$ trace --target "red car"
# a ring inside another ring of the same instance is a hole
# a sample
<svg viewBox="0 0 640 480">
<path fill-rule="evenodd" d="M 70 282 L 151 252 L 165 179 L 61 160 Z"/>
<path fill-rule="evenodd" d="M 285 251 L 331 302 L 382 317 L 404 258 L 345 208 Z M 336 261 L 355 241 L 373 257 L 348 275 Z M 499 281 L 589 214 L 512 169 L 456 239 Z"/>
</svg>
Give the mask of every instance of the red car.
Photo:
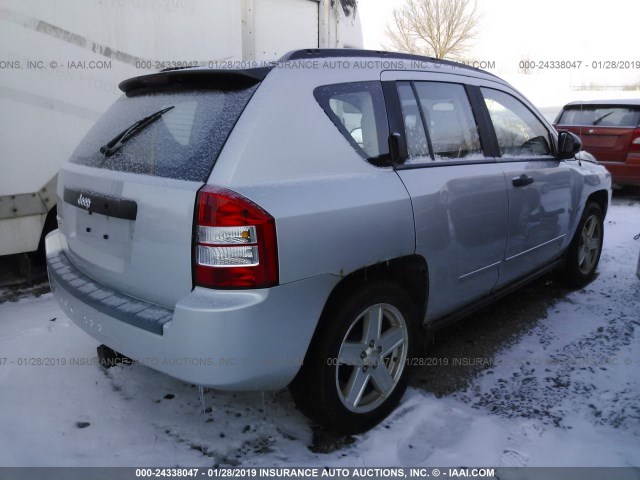
<svg viewBox="0 0 640 480">
<path fill-rule="evenodd" d="M 611 172 L 613 183 L 619 185 L 640 185 L 640 99 L 608 100 L 577 102 L 572 102 L 566 105 L 553 124 L 557 130 L 567 130 L 576 134 L 581 138 L 584 150 L 590 153 Z"/>
</svg>

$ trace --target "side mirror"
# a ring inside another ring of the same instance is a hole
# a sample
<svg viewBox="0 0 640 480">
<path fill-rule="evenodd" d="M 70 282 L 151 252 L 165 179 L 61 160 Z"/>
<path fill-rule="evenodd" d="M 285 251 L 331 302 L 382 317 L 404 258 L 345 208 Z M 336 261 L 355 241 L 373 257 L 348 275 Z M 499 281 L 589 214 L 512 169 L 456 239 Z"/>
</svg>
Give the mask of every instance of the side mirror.
<svg viewBox="0 0 640 480">
<path fill-rule="evenodd" d="M 571 132 L 565 131 L 560 131 L 558 134 L 558 159 L 569 159 L 574 157 L 577 153 L 581 151 L 582 147 L 582 143 L 579 137 Z"/>
</svg>

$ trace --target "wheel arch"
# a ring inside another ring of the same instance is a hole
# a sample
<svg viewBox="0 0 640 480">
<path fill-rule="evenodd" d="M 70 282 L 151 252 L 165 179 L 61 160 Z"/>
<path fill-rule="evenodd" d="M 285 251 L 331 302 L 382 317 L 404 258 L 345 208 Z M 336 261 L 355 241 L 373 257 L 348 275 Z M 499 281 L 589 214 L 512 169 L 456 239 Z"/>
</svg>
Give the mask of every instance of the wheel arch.
<svg viewBox="0 0 640 480">
<path fill-rule="evenodd" d="M 587 200 L 585 205 L 588 205 L 590 203 L 594 203 L 598 204 L 601 209 L 603 213 L 603 218 L 606 217 L 609 201 L 609 196 L 606 190 L 600 190 L 590 194 Z"/>
<path fill-rule="evenodd" d="M 322 386 L 327 382 L 327 359 L 334 358 L 335 352 L 331 346 L 331 353 L 327 353 L 327 345 L 335 346 L 336 338 L 342 339 L 344 334 L 337 335 L 345 325 L 344 318 L 355 319 L 352 315 L 359 310 L 360 306 L 374 298 L 378 299 L 387 292 L 406 293 L 402 298 L 403 309 L 410 309 L 415 305 L 417 310 L 406 314 L 424 314 L 428 295 L 428 272 L 426 260 L 418 255 L 409 255 L 385 261 L 359 269 L 343 277 L 333 288 L 326 301 L 307 350 L 300 370 L 289 386 L 295 402 L 302 412 L 324 425 L 329 424 L 330 428 L 342 433 L 359 433 L 372 427 L 388 415 L 406 388 L 410 379 L 411 368 L 405 368 L 390 397 L 372 411 L 362 413 L 360 419 L 346 419 L 345 415 L 328 406 L 334 401 L 339 401 L 339 395 L 335 389 L 336 373 L 332 373 L 332 385 L 331 392 Z M 417 317 L 407 320 L 407 326 L 413 334 L 414 343 L 409 343 L 408 355 L 417 355 L 423 338 L 417 322 L 423 318 Z M 346 313 L 340 309 L 349 308 Z"/>
<path fill-rule="evenodd" d="M 409 255 L 382 262 L 359 269 L 345 276 L 333 289 L 325 305 L 325 309 L 330 307 L 352 291 L 371 281 L 390 281 L 399 285 L 408 293 L 418 307 L 420 317 L 423 318 L 426 312 L 429 282 L 428 278 L 428 266 L 426 261 L 421 255 Z"/>
<path fill-rule="evenodd" d="M 317 343 L 324 322 L 328 322 L 326 312 L 334 308 L 354 291 L 369 282 L 380 281 L 391 281 L 404 288 L 418 307 L 418 318 L 423 319 L 426 313 L 429 283 L 428 268 L 426 260 L 421 255 L 408 255 L 361 268 L 343 277 L 330 293 L 326 301 L 307 350 L 306 357 Z"/>
</svg>

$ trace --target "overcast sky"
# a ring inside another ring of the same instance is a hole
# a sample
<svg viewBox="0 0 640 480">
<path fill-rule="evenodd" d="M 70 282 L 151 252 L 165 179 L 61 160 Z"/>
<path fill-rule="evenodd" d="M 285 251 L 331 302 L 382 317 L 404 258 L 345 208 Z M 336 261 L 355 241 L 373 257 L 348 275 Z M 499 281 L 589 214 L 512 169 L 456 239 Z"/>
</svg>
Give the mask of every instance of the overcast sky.
<svg viewBox="0 0 640 480">
<path fill-rule="evenodd" d="M 638 23 L 640 19 L 640 0 L 543 0 L 529 1 L 507 0 L 476 0 L 481 16 L 474 48 L 469 52 L 473 58 L 495 62 L 496 69 L 491 72 L 532 91 L 526 94 L 538 96 L 540 88 L 548 89 L 547 83 L 560 84 L 562 88 L 593 83 L 617 86 L 640 82 L 640 68 L 607 70 L 593 68 L 592 62 L 612 60 L 640 62 L 640 52 L 638 48 Z M 405 0 L 360 0 L 358 5 L 361 17 L 365 48 L 380 49 L 388 42 L 384 33 L 386 24 L 390 21 L 393 9 L 402 5 Z M 520 79 L 517 75 L 520 60 L 527 57 L 532 60 L 574 60 L 583 62 L 580 69 L 561 72 L 538 71 L 528 79 Z"/>
</svg>

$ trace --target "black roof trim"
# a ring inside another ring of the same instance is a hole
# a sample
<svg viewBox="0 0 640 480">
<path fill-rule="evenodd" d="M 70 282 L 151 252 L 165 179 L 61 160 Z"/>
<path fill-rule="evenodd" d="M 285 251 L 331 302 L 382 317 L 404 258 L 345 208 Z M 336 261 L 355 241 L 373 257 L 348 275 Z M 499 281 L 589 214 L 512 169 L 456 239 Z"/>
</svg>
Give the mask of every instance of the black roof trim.
<svg viewBox="0 0 640 480">
<path fill-rule="evenodd" d="M 260 67 L 262 68 L 242 69 L 235 70 L 231 69 L 213 69 L 203 68 L 166 70 L 156 73 L 132 78 L 122 81 L 119 85 L 120 90 L 126 93 L 129 93 L 139 89 L 172 86 L 178 86 L 187 85 L 199 87 L 206 87 L 211 85 L 211 81 L 216 80 L 222 80 L 226 83 L 238 87 L 248 87 L 261 82 L 272 69 L 272 67 Z"/>
<path fill-rule="evenodd" d="M 323 58 L 369 58 L 406 60 L 437 63 L 443 65 L 453 66 L 457 68 L 462 68 L 496 77 L 495 75 L 484 70 L 451 60 L 441 59 L 413 54 L 394 52 L 359 49 L 341 48 L 339 49 L 311 49 L 297 50 L 289 52 L 279 59 L 281 62 L 304 59 Z"/>
</svg>

